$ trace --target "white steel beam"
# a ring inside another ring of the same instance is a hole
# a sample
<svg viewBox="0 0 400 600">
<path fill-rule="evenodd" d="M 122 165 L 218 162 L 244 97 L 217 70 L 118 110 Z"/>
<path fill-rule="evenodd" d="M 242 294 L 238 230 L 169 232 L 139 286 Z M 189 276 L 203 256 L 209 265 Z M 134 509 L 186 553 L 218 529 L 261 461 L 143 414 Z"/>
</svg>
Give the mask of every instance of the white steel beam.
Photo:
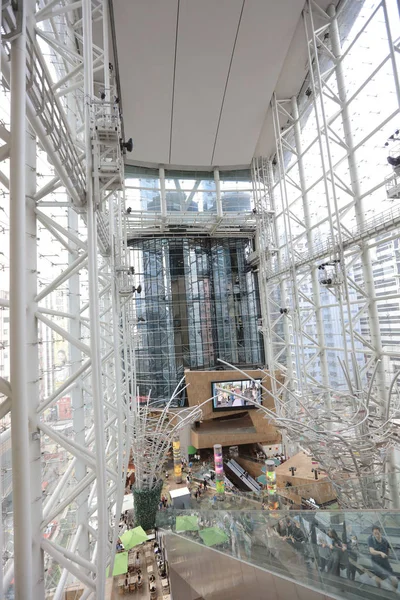
<svg viewBox="0 0 400 600">
<path fill-rule="evenodd" d="M 91 0 L 83 0 L 82 12 L 83 16 L 84 72 L 85 118 L 86 170 L 87 217 L 88 236 L 89 296 L 90 302 L 89 311 L 92 324 L 90 340 L 92 359 L 92 377 L 93 405 L 95 429 L 96 461 L 96 475 L 98 514 L 98 538 L 96 559 L 99 566 L 96 579 L 96 593 L 99 598 L 105 597 L 105 569 L 107 552 L 106 547 L 108 539 L 108 518 L 106 500 L 106 468 L 104 452 L 105 445 L 104 426 L 104 417 L 102 399 L 100 343 L 98 281 L 97 248 L 97 226 L 96 203 L 100 200 L 94 197 L 94 186 L 92 178 L 93 166 L 92 156 L 91 101 L 93 97 L 93 65 L 92 42 L 92 11 Z"/>
<path fill-rule="evenodd" d="M 18 600 L 33 600 L 32 559 L 32 518 L 27 499 L 31 499 L 30 467 L 29 452 L 28 398 L 27 385 L 27 357 L 26 306 L 27 294 L 25 274 L 27 270 L 26 255 L 26 210 L 25 203 L 26 125 L 26 80 L 25 76 L 26 56 L 26 18 L 30 2 L 26 0 L 21 4 L 22 33 L 11 43 L 11 139 L 10 172 L 10 354 L 10 370 L 13 399 L 11 415 L 12 421 L 12 459 L 14 531 L 14 567 L 15 595 Z"/>
</svg>

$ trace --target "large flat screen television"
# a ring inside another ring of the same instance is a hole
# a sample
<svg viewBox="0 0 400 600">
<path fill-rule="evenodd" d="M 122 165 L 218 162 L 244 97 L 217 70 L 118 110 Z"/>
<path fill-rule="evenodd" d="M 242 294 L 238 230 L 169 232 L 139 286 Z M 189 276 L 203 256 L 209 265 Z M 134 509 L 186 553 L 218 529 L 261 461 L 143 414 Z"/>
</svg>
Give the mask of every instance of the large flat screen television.
<svg viewBox="0 0 400 600">
<path fill-rule="evenodd" d="M 238 380 L 220 381 L 212 382 L 213 410 L 216 411 L 239 410 L 247 410 L 255 408 L 262 402 L 262 396 L 261 379 L 255 379 L 254 381 L 250 380 Z"/>
</svg>

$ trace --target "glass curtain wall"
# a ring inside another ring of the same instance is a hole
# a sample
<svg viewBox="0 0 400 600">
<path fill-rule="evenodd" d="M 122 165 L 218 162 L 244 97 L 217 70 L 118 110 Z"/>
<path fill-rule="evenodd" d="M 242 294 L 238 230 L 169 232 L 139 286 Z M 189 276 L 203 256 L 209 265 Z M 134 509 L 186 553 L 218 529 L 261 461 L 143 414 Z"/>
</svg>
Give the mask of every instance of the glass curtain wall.
<svg viewBox="0 0 400 600">
<path fill-rule="evenodd" d="M 352 377 L 359 372 L 365 385 L 369 381 L 376 348 L 384 365 L 386 388 L 400 366 L 400 287 L 399 230 L 393 226 L 398 216 L 397 168 L 392 167 L 387 158 L 400 156 L 399 107 L 400 100 L 398 47 L 400 24 L 397 2 L 369 0 L 351 0 L 338 8 L 337 25 L 341 49 L 336 46 L 334 21 L 330 26 L 313 11 L 314 29 L 317 34 L 318 62 L 312 53 L 312 67 L 298 95 L 290 100 L 275 100 L 274 109 L 277 150 L 271 157 L 271 186 L 274 205 L 278 252 L 270 259 L 269 292 L 271 319 L 275 326 L 274 353 L 286 365 L 290 353 L 294 357 L 299 385 L 328 385 L 335 389 L 347 389 L 347 383 L 341 363 L 345 363 Z M 371 264 L 374 295 L 381 338 L 377 346 L 377 335 L 371 333 L 371 313 L 364 266 L 366 246 Z M 285 334 L 285 315 L 280 312 L 283 307 L 300 317 Z M 329 376 L 324 379 L 321 358 L 324 354 Z M 312 38 L 311 17 L 307 12 L 308 39 Z M 317 273 L 315 283 L 310 264 Z M 318 27 L 326 27 L 322 33 L 318 33 Z M 316 256 L 310 263 L 308 256 Z"/>
<path fill-rule="evenodd" d="M 165 183 L 166 213 L 195 213 L 206 214 L 213 218 L 217 213 L 217 196 L 216 183 L 213 172 L 198 172 L 172 171 L 166 170 L 163 176 Z M 155 213 L 161 213 L 161 186 L 159 169 L 151 168 L 127 167 L 126 172 L 126 204 L 131 210 L 131 214 L 144 212 Z M 249 168 L 237 171 L 221 171 L 218 176 L 220 182 L 221 208 L 223 213 L 250 212 L 254 207 L 251 178 Z"/>
<path fill-rule="evenodd" d="M 137 323 L 136 356 L 138 389 L 139 396 L 146 396 L 151 388 L 151 397 L 155 400 L 165 400 L 169 398 L 186 369 L 213 369 L 221 366 L 217 358 L 248 368 L 263 365 L 264 359 L 262 342 L 258 328 L 260 309 L 255 275 L 246 265 L 246 258 L 252 248 L 251 239 L 159 238 L 130 240 L 137 284 L 141 283 L 142 293 L 136 294 L 135 305 Z"/>
</svg>

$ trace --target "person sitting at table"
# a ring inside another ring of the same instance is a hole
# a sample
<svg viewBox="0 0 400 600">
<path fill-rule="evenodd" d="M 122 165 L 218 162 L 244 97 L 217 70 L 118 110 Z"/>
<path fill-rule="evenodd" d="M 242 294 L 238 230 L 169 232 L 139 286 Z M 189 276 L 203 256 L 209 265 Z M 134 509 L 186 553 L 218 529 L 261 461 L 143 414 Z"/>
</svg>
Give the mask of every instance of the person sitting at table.
<svg viewBox="0 0 400 600">
<path fill-rule="evenodd" d="M 116 548 L 117 552 L 123 551 L 124 549 L 124 547 L 119 537 L 117 541 Z"/>
</svg>

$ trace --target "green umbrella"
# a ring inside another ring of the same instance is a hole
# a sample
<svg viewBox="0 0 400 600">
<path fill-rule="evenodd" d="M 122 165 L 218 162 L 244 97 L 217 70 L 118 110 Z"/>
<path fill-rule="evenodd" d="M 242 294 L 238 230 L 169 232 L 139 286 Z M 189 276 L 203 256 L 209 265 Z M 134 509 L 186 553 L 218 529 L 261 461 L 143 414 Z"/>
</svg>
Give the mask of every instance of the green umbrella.
<svg viewBox="0 0 400 600">
<path fill-rule="evenodd" d="M 113 577 L 123 574 L 127 573 L 128 569 L 128 552 L 123 552 L 121 553 L 117 553 L 115 556 L 114 566 L 113 571 Z M 109 575 L 109 567 L 107 567 L 106 574 L 107 578 Z"/>
<path fill-rule="evenodd" d="M 198 520 L 198 516 L 177 516 L 176 519 L 176 532 L 191 531 L 198 531 L 199 529 Z"/>
<path fill-rule="evenodd" d="M 188 455 L 192 455 L 196 454 L 197 450 L 194 446 L 190 445 L 188 448 Z"/>
<path fill-rule="evenodd" d="M 200 531 L 199 533 L 205 545 L 210 547 L 224 543 L 228 541 L 228 537 L 225 532 L 221 529 L 217 527 L 210 527 L 212 528 L 207 528 Z"/>
<path fill-rule="evenodd" d="M 139 526 L 133 529 L 125 531 L 123 535 L 120 536 L 121 541 L 123 544 L 125 549 L 128 550 L 146 541 L 147 541 L 147 535 L 141 526 Z"/>
</svg>

